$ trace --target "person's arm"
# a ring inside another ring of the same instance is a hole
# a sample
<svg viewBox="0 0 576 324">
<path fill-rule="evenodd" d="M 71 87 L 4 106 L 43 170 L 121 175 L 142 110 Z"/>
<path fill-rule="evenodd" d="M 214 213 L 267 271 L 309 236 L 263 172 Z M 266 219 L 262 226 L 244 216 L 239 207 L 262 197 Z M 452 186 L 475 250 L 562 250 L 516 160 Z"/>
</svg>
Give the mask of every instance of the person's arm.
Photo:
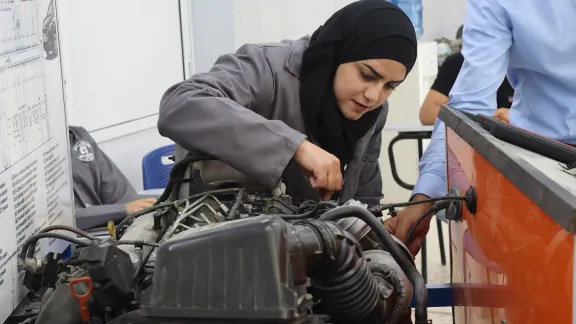
<svg viewBox="0 0 576 324">
<path fill-rule="evenodd" d="M 90 143 L 94 154 L 94 162 L 99 170 L 100 178 L 100 183 L 98 195 L 102 205 L 83 207 L 76 203 L 75 212 L 77 227 L 83 229 L 87 229 L 100 226 L 105 226 L 108 221 L 112 221 L 117 222 L 123 219 L 131 212 L 144 208 L 152 206 L 154 199 L 142 199 L 138 195 L 133 186 L 113 161 L 103 152 L 96 141 L 90 136 L 89 132 L 80 127 L 76 127 L 76 131 L 82 139 Z"/>
<path fill-rule="evenodd" d="M 108 205 L 103 205 L 86 207 L 75 207 L 76 227 L 83 229 L 88 229 L 96 227 L 105 226 L 110 221 L 119 222 L 127 216 L 126 204 L 110 204 Z"/>
<path fill-rule="evenodd" d="M 436 120 L 441 107 L 449 102 L 449 97 L 433 89 L 430 89 L 424 101 L 420 110 L 419 115 L 420 120 L 423 125 L 433 125 Z"/>
<path fill-rule="evenodd" d="M 463 49 L 465 61 L 450 95 L 449 106 L 473 113 L 481 113 L 491 116 L 496 109 L 496 92 L 502 81 L 506 72 L 508 57 L 508 51 L 512 43 L 511 28 L 509 20 L 503 8 L 494 0 L 468 0 L 464 26 Z M 438 119 L 434 126 L 432 139 L 419 164 L 420 176 L 410 198 L 416 200 L 421 200 L 431 197 L 440 197 L 446 195 L 446 168 L 445 125 Z M 385 223 L 387 229 L 399 239 L 404 242 L 411 227 L 417 220 L 432 204 L 428 203 L 409 207 L 403 210 L 395 217 L 387 219 Z M 427 217 L 414 231 L 407 245 L 412 254 L 416 256 L 429 229 L 431 217 Z"/>
<path fill-rule="evenodd" d="M 493 115 L 496 109 L 496 93 L 505 76 L 508 62 L 508 51 L 512 43 L 511 25 L 506 13 L 496 0 L 469 0 L 467 6 L 464 26 L 463 47 L 462 53 L 465 59 L 463 66 L 451 91 L 449 105 L 454 108 L 473 113 L 481 113 L 489 116 Z M 420 194 L 430 197 L 444 196 L 446 191 L 445 124 L 437 119 L 434 127 L 432 139 L 419 165 L 420 176 L 413 191 L 413 195 Z"/>
<path fill-rule="evenodd" d="M 355 194 L 354 199 L 361 201 L 361 202 L 370 206 L 374 206 L 379 205 L 381 200 L 383 197 L 383 188 L 381 172 L 379 164 L 379 160 L 381 152 L 382 136 L 383 125 L 377 127 L 369 142 L 365 156 L 362 162 L 362 167 L 357 190 Z"/>
<path fill-rule="evenodd" d="M 221 56 L 209 72 L 196 75 L 189 79 L 173 86 L 166 92 L 161 101 L 158 127 L 160 134 L 171 139 L 189 151 L 200 151 L 215 157 L 271 189 L 277 186 L 285 169 L 306 136 L 288 126 L 280 120 L 268 120 L 254 111 L 263 110 L 273 105 L 275 82 L 265 54 L 266 48 L 252 45 L 245 45 L 234 54 Z"/>
<path fill-rule="evenodd" d="M 449 94 L 455 82 L 462 67 L 463 61 L 463 57 L 461 53 L 456 53 L 447 57 L 440 67 L 436 78 L 424 101 L 419 114 L 420 120 L 423 125 L 434 125 L 441 107 L 449 102 Z"/>
</svg>

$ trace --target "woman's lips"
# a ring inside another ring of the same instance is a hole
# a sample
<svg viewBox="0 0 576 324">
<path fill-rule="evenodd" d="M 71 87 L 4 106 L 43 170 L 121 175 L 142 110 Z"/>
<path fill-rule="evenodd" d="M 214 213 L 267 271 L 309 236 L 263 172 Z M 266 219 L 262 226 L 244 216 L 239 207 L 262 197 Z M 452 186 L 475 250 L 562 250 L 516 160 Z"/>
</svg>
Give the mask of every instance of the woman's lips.
<svg viewBox="0 0 576 324">
<path fill-rule="evenodd" d="M 361 112 L 367 111 L 370 107 L 368 106 L 363 105 L 353 100 L 354 105 L 356 110 L 360 111 Z"/>
</svg>

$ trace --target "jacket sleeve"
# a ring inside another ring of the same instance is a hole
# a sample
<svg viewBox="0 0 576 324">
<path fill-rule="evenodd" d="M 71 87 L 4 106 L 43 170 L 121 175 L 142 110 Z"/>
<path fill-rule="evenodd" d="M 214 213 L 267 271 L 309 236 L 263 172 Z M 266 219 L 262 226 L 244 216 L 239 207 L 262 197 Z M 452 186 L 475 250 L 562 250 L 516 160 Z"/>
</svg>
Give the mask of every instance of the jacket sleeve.
<svg viewBox="0 0 576 324">
<path fill-rule="evenodd" d="M 160 134 L 171 139 L 189 151 L 200 151 L 215 157 L 260 183 L 270 188 L 276 187 L 280 181 L 282 174 L 299 146 L 306 136 L 288 126 L 280 120 L 269 120 L 256 113 L 271 108 L 274 101 L 274 80 L 271 69 L 265 55 L 266 47 L 251 45 L 245 45 L 234 54 L 221 56 L 209 72 L 196 75 L 169 88 L 161 100 L 158 127 Z"/>
<path fill-rule="evenodd" d="M 76 226 L 77 227 L 84 230 L 96 227 L 105 226 L 110 221 L 119 222 L 127 216 L 126 204 L 108 204 L 110 205 L 91 206 L 86 208 L 75 206 Z"/>
<path fill-rule="evenodd" d="M 382 135 L 382 130 L 384 126 L 382 125 L 377 128 L 371 138 L 364 158 L 361 163 L 362 167 L 357 191 L 355 195 L 355 199 L 371 206 L 379 205 L 381 200 L 383 197 L 383 186 L 381 173 L 379 163 L 379 159 L 381 151 Z"/>
</svg>

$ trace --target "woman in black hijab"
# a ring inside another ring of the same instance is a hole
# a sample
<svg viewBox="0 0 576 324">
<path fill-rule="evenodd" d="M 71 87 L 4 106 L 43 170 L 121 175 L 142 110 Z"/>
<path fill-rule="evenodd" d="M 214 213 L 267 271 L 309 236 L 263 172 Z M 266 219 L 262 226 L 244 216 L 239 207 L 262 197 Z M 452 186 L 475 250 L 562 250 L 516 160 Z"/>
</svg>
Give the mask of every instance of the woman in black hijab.
<svg viewBox="0 0 576 324">
<path fill-rule="evenodd" d="M 375 123 L 382 109 L 381 105 L 389 93 L 400 83 L 413 66 L 416 58 L 416 41 L 414 30 L 408 19 L 389 3 L 381 1 L 359 1 L 335 14 L 312 35 L 309 47 L 304 53 L 301 71 L 301 82 L 300 95 L 304 117 L 309 129 L 318 140 L 323 148 L 337 156 L 343 166 L 351 160 L 356 143 Z M 370 109 L 363 109 L 347 113 L 347 109 L 355 110 L 335 101 L 334 77 L 346 77 L 337 74 L 337 69 L 342 68 L 342 64 L 361 62 L 370 73 L 359 72 L 364 80 L 369 81 L 374 80 L 363 75 L 375 76 L 380 73 L 371 73 L 379 65 L 383 71 L 391 62 L 381 63 L 385 60 L 396 61 L 404 66 L 405 71 L 391 82 L 384 84 L 385 87 L 377 100 L 358 98 L 357 103 L 361 105 L 368 103 Z M 381 104 L 375 106 L 375 102 Z"/>
<path fill-rule="evenodd" d="M 388 110 L 386 100 L 393 90 L 400 85 L 415 63 L 417 52 L 417 43 L 414 29 L 408 17 L 397 7 L 384 0 L 361 0 L 348 5 L 337 12 L 310 37 L 273 44 L 246 44 L 233 54 L 221 56 L 208 73 L 198 74 L 187 80 L 171 87 L 162 98 L 158 127 L 162 135 L 169 137 L 187 150 L 208 153 L 269 188 L 274 188 L 282 181 L 286 186 L 287 193 L 298 199 L 357 199 L 369 204 L 378 204 L 382 196 L 382 183 L 378 163 L 382 130 Z"/>
</svg>

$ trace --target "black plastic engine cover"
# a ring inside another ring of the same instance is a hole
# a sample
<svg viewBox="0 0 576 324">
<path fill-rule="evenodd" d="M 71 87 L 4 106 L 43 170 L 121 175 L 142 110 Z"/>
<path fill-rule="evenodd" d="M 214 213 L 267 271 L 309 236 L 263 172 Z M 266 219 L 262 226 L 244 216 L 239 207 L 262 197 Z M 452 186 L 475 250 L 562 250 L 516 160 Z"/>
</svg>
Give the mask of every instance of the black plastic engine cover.
<svg viewBox="0 0 576 324">
<path fill-rule="evenodd" d="M 91 246 L 79 250 L 78 259 L 83 261 L 89 264 L 87 271 L 94 285 L 94 293 L 99 303 L 103 307 L 109 306 L 118 307 L 133 299 L 133 278 L 135 270 L 131 260 L 129 254 L 115 246 L 111 245 L 105 246 Z"/>
<path fill-rule="evenodd" d="M 162 323 L 167 323 L 166 319 L 186 319 L 185 323 L 202 322 L 209 319 L 227 322 L 291 322 L 298 316 L 297 295 L 293 288 L 293 280 L 287 241 L 289 225 L 277 216 L 259 216 L 244 219 L 210 225 L 184 233 L 164 243 L 158 248 L 155 268 L 154 281 L 151 287 L 144 292 L 141 303 L 141 313 L 149 318 L 162 318 Z"/>
</svg>

